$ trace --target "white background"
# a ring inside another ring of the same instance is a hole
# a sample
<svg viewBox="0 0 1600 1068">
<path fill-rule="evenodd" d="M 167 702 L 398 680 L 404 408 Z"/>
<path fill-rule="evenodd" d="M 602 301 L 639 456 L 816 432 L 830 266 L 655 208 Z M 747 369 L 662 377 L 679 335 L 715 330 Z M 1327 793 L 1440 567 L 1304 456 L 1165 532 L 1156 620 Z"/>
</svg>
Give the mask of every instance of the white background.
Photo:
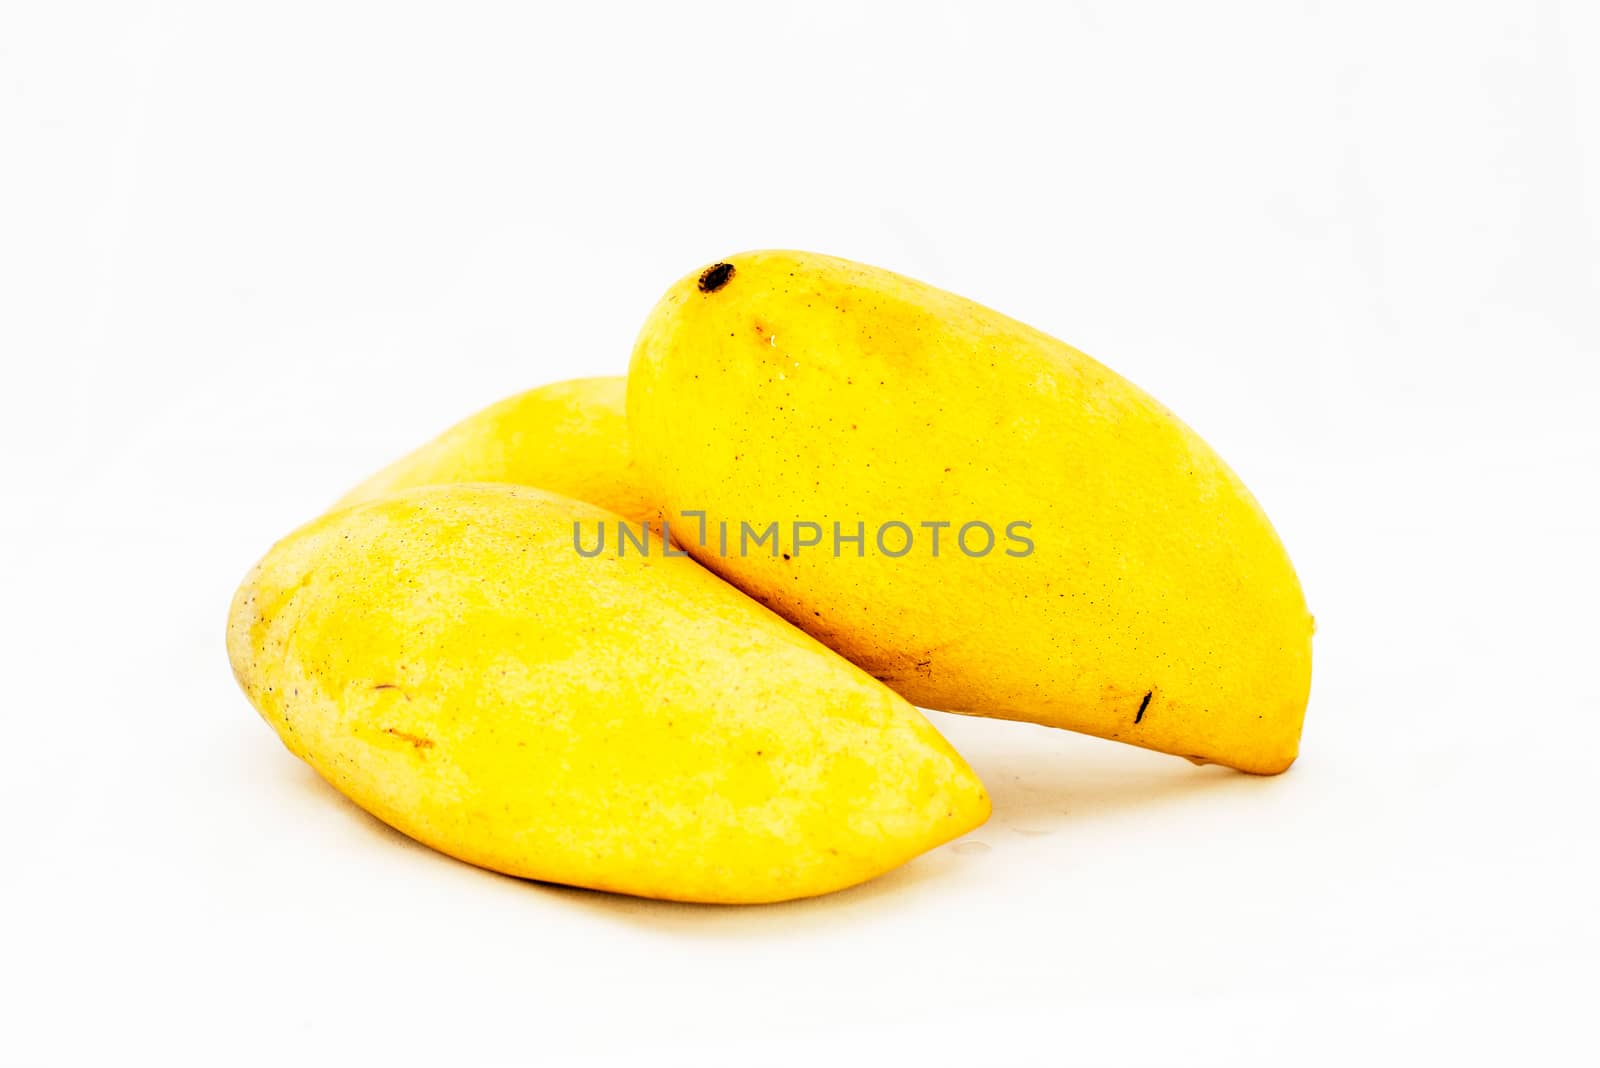
<svg viewBox="0 0 1600 1068">
<path fill-rule="evenodd" d="M 1600 478 L 1600 19 L 1588 3 L 928 3 L 909 4 L 271 4 L 10 2 L 0 7 L 0 651 L 0 788 L 5 816 L 0 1060 L 9 1063 L 1040 1063 L 1280 1063 L 1492 1059 L 1573 1064 L 1596 1056 L 1597 533 Z M 864 888 L 809 903 L 737 910 L 660 904 L 516 882 L 433 855 L 363 815 L 287 754 L 235 689 L 222 644 L 232 587 L 266 546 L 383 462 L 500 395 L 571 375 L 622 372 L 643 315 L 671 280 L 726 253 L 771 245 L 826 251 L 894 268 L 984 301 L 1094 353 L 1171 405 L 1231 460 L 1276 520 L 1320 624 L 1302 760 L 1284 777 L 1262 780 L 1032 726 L 933 716 L 991 786 L 996 814 L 986 827 Z"/>
</svg>

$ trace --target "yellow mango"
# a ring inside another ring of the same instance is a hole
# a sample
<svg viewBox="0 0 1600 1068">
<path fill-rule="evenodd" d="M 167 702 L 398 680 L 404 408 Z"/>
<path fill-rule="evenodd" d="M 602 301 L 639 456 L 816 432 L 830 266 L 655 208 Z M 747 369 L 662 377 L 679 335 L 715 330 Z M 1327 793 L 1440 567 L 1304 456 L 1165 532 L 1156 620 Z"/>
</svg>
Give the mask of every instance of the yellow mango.
<svg viewBox="0 0 1600 1068">
<path fill-rule="evenodd" d="M 1139 388 L 1074 348 L 979 304 L 887 271 L 809 252 L 767 251 L 739 255 L 683 278 L 661 299 L 637 339 L 628 384 L 628 421 L 649 494 L 661 504 L 675 537 L 710 568 L 924 707 L 1039 722 L 1258 773 L 1279 773 L 1295 760 L 1310 686 L 1312 620 L 1289 558 L 1266 516 L 1241 481 L 1191 429 Z M 751 549 L 728 532 L 766 533 L 775 521 L 779 538 Z"/>
<path fill-rule="evenodd" d="M 918 711 L 880 683 L 682 556 L 610 551 L 588 558 L 575 551 L 577 524 L 590 550 L 598 524 L 616 525 L 617 515 L 529 487 L 464 484 L 410 490 L 325 515 L 279 542 L 245 579 L 232 604 L 227 641 L 234 672 L 250 701 L 291 750 L 355 803 L 407 835 L 464 861 L 511 875 L 658 898 L 725 903 L 767 902 L 822 894 L 867 880 L 984 822 L 990 806 L 980 781 Z"/>
<path fill-rule="evenodd" d="M 412 487 L 467 482 L 507 483 L 533 486 L 594 504 L 635 520 L 652 519 L 657 511 L 642 491 L 639 476 L 631 457 L 625 419 L 625 379 L 617 376 L 578 379 L 548 384 L 505 399 L 469 417 L 367 479 L 339 501 L 335 507 L 344 507 Z"/>
</svg>

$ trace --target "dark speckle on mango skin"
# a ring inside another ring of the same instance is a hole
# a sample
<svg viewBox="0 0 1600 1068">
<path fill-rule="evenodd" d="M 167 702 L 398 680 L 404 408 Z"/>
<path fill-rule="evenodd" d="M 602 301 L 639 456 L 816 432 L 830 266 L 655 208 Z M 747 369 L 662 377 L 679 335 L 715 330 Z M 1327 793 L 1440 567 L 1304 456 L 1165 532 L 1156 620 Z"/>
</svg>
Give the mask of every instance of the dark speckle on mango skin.
<svg viewBox="0 0 1600 1068">
<path fill-rule="evenodd" d="M 1154 690 L 1146 692 L 1140 704 L 1134 720 L 1135 726 L 1141 723 L 1149 707 Z"/>
</svg>

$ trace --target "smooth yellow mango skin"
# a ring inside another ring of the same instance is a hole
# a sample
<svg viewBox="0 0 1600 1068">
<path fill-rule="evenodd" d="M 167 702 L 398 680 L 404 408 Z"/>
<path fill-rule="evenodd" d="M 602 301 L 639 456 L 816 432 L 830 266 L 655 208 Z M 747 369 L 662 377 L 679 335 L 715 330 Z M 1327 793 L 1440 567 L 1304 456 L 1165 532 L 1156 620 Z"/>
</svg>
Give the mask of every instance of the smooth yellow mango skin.
<svg viewBox="0 0 1600 1068">
<path fill-rule="evenodd" d="M 924 707 L 1039 722 L 1257 773 L 1280 773 L 1295 760 L 1310 686 L 1312 621 L 1291 563 L 1264 513 L 1238 478 L 1198 436 L 1148 395 L 1080 351 L 974 302 L 884 270 L 807 252 L 767 251 L 730 256 L 732 271 L 696 272 L 670 288 L 641 330 L 629 373 L 628 420 L 650 494 L 661 502 L 676 538 L 713 570 Z M 782 557 L 698 545 L 691 525 L 673 516 L 703 509 L 710 524 L 817 522 L 827 531 L 823 546 Z M 897 560 L 880 553 L 873 532 L 891 519 L 909 523 L 923 546 Z M 991 555 L 969 559 L 954 544 L 957 527 L 972 520 L 990 523 L 999 539 Z M 1013 520 L 1031 523 L 1032 555 L 1008 557 L 1004 528 Z M 834 521 L 848 534 L 866 521 L 865 556 L 848 543 L 832 556 Z M 935 560 L 920 522 L 951 521 Z"/>
<path fill-rule="evenodd" d="M 642 489 L 640 476 L 631 458 L 625 418 L 625 378 L 618 376 L 569 380 L 545 385 L 503 400 L 469 417 L 364 481 L 335 505 L 337 509 L 413 487 L 468 482 L 506 483 L 533 486 L 594 504 L 639 521 L 653 516 L 657 510 Z"/>
<path fill-rule="evenodd" d="M 656 898 L 721 903 L 769 902 L 820 894 L 861 883 L 983 823 L 990 805 L 980 781 L 918 711 L 880 683 L 685 558 L 609 554 L 583 559 L 573 549 L 573 525 L 580 521 L 590 547 L 597 522 L 617 523 L 613 513 L 538 490 L 500 485 L 455 485 L 407 491 L 321 517 L 278 543 L 245 579 L 231 607 L 227 641 L 234 672 L 250 701 L 296 755 L 362 808 L 415 839 L 464 861 L 511 875 Z"/>
</svg>

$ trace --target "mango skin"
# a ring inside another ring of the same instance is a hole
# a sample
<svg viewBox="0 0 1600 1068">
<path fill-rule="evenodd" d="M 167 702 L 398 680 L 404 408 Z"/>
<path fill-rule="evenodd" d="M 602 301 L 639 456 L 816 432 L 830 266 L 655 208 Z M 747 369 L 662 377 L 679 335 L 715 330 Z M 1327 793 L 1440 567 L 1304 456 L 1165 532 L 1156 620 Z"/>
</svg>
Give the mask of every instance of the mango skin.
<svg viewBox="0 0 1600 1068">
<path fill-rule="evenodd" d="M 625 378 L 616 376 L 577 379 L 548 384 L 510 397 L 473 414 L 359 484 L 334 506 L 341 508 L 413 487 L 466 482 L 506 483 L 533 486 L 598 505 L 636 521 L 655 515 L 656 509 L 642 488 L 642 479 L 631 457 L 625 415 Z"/>
<path fill-rule="evenodd" d="M 668 517 L 703 509 L 709 526 L 816 521 L 829 533 L 822 547 L 780 555 L 721 553 L 714 536 L 703 546 L 688 522 L 672 519 L 673 534 L 705 565 L 924 707 L 1044 723 L 1260 774 L 1280 773 L 1295 760 L 1310 686 L 1312 622 L 1294 569 L 1268 519 L 1241 481 L 1197 435 L 1150 396 L 1082 352 L 984 306 L 888 271 L 816 254 L 766 250 L 738 255 L 681 279 L 661 300 L 640 332 L 629 374 L 628 420 L 648 488 Z M 873 533 L 891 519 L 909 523 L 925 546 L 896 560 L 881 553 Z M 958 526 L 987 521 L 1000 539 L 991 555 L 969 559 L 952 544 Z M 1006 524 L 1030 522 L 1031 555 L 1007 557 Z M 832 522 L 849 534 L 866 522 L 865 556 L 848 543 L 833 557 Z M 932 557 L 922 522 L 950 521 L 938 559 Z"/>
<path fill-rule="evenodd" d="M 698 902 L 758 903 L 817 895 L 863 882 L 983 823 L 990 809 L 982 784 L 923 716 L 892 691 L 683 557 L 577 556 L 572 524 L 617 523 L 615 514 L 539 490 L 497 485 L 454 485 L 408 491 L 326 515 L 280 541 L 250 573 L 234 598 L 228 625 L 229 657 L 244 693 L 289 749 L 359 806 L 416 840 L 464 861 L 511 875 L 649 897 Z"/>
</svg>

